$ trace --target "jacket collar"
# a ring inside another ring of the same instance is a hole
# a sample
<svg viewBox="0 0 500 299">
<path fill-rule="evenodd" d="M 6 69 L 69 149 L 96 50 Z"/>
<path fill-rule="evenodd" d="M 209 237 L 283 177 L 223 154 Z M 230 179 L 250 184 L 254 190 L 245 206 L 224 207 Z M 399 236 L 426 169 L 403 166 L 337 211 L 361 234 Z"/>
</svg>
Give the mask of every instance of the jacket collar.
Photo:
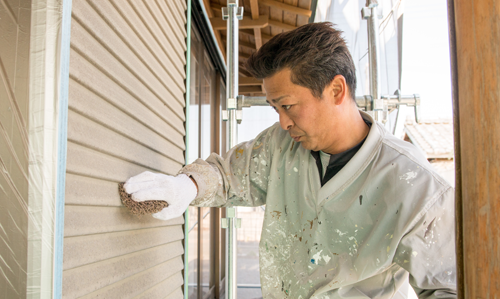
<svg viewBox="0 0 500 299">
<path fill-rule="evenodd" d="M 366 168 L 373 159 L 379 150 L 382 144 L 383 136 L 385 134 L 384 129 L 381 124 L 373 120 L 373 119 L 367 112 L 359 111 L 362 117 L 372 123 L 372 125 L 364 143 L 360 149 L 344 167 L 319 190 L 318 197 L 319 208 L 328 200 L 334 198 L 354 181 L 359 177 L 359 176 Z"/>
</svg>

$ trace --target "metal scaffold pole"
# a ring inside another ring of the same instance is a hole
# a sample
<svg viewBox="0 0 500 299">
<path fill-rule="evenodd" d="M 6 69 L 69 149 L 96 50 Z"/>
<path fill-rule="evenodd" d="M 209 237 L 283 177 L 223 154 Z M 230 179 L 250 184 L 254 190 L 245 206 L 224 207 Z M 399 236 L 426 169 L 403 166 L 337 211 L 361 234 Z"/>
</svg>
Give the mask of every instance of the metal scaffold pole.
<svg viewBox="0 0 500 299">
<path fill-rule="evenodd" d="M 367 0 L 367 7 L 363 8 L 363 18 L 368 20 L 369 63 L 370 95 L 372 96 L 374 103 L 374 119 L 380 121 L 386 117 L 382 114 L 387 112 L 381 100 L 381 92 L 379 58 L 379 25 L 378 2 L 377 0 Z"/>
<path fill-rule="evenodd" d="M 398 112 L 393 130 L 393 134 L 396 130 L 399 117 L 399 113 L 401 106 L 414 107 L 415 119 L 418 123 L 419 117 L 420 96 L 417 94 L 402 96 L 400 90 L 396 91 L 394 95 L 382 95 L 380 56 L 380 42 L 379 19 L 382 18 L 378 0 L 366 0 L 366 7 L 362 8 L 361 12 L 363 20 L 367 20 L 368 42 L 369 71 L 370 93 L 371 94 L 355 98 L 359 108 L 372 112 L 375 120 L 386 123 L 390 110 L 397 108 Z"/>
<path fill-rule="evenodd" d="M 223 111 L 223 119 L 228 121 L 228 128 L 229 144 L 230 148 L 234 147 L 237 143 L 237 110 L 238 84 L 238 61 L 239 21 L 243 16 L 243 7 L 238 7 L 237 0 L 227 0 L 227 7 L 222 8 L 222 18 L 227 21 L 227 75 L 226 79 L 227 103 L 227 111 Z M 236 228 L 240 227 L 240 219 L 236 218 L 236 210 L 233 206 L 226 208 L 226 218 L 222 219 L 222 227 L 226 229 L 226 278 L 225 289 L 226 299 L 237 299 L 237 273 Z"/>
</svg>

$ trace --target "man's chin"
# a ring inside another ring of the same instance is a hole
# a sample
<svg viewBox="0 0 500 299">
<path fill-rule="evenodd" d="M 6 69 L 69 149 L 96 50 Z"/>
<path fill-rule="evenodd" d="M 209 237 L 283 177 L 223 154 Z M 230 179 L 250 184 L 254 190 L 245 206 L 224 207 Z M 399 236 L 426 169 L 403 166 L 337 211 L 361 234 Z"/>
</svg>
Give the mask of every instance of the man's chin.
<svg viewBox="0 0 500 299">
<path fill-rule="evenodd" d="M 314 150 L 312 146 L 309 142 L 305 141 L 299 141 L 300 144 L 304 149 L 309 150 Z"/>
</svg>

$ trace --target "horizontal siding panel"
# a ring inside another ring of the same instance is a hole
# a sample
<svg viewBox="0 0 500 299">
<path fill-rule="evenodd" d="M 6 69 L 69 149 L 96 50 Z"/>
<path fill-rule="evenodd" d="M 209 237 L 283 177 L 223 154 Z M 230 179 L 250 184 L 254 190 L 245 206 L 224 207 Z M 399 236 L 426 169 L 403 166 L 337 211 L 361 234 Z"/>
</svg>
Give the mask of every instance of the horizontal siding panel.
<svg viewBox="0 0 500 299">
<path fill-rule="evenodd" d="M 134 299 L 164 299 L 168 295 L 172 294 L 183 285 L 183 281 L 182 276 L 178 275 L 174 275 L 156 285 L 146 292 L 138 296 L 134 297 Z"/>
<path fill-rule="evenodd" d="M 179 11 L 175 4 L 173 2 L 175 1 L 167 1 L 163 2 L 166 3 L 170 11 L 174 17 L 175 22 L 177 23 L 179 27 L 183 27 L 184 28 L 186 21 L 185 17 L 179 13 Z"/>
<path fill-rule="evenodd" d="M 97 95 L 73 80 L 70 80 L 69 95 L 70 93 L 69 107 L 70 109 L 103 126 L 113 131 L 118 132 L 123 135 L 150 149 L 169 157 L 173 160 L 180 163 L 184 163 L 184 148 L 183 143 L 180 143 L 183 137 L 181 134 L 177 133 L 173 138 L 169 139 L 155 131 L 152 128 L 145 125 L 116 107 L 105 101 Z M 158 120 L 162 124 L 166 124 Z"/>
<path fill-rule="evenodd" d="M 118 191 L 118 186 L 116 182 L 112 182 L 69 173 L 66 174 L 65 204 L 82 205 L 89 205 L 112 206 L 119 207 L 123 206 L 120 199 Z"/>
<path fill-rule="evenodd" d="M 183 248 L 179 241 L 162 245 L 145 250 L 80 267 L 69 270 L 63 272 L 63 287 L 62 292 L 64 297 L 76 298 L 108 286 L 112 284 L 136 274 L 147 270 L 162 263 L 167 262 L 183 254 Z"/>
<path fill-rule="evenodd" d="M 162 97 L 147 87 L 126 67 L 121 62 L 99 43 L 74 19 L 72 24 L 71 48 L 71 52 L 77 51 L 80 55 L 103 71 L 108 77 L 117 83 L 125 90 L 151 109 L 164 116 L 166 121 L 175 126 L 179 126 L 185 120 L 183 107 L 176 101 L 168 101 L 168 97 Z M 70 72 L 72 67 L 79 67 L 71 61 Z"/>
<path fill-rule="evenodd" d="M 159 44 L 161 46 L 165 53 L 170 53 L 175 64 L 176 59 L 181 65 L 185 65 L 185 57 L 183 57 L 183 50 L 178 43 L 174 43 L 166 38 L 164 34 L 162 34 L 162 30 L 154 20 L 154 16 L 150 14 L 150 12 L 143 3 L 131 1 L 133 2 L 129 2 L 139 15 L 142 20 L 149 20 L 149 22 L 144 22 L 146 26 L 150 32 L 155 32 L 154 38 Z"/>
<path fill-rule="evenodd" d="M 173 29 L 178 39 L 183 45 L 183 46 L 186 45 L 186 28 L 185 26 L 181 27 L 181 24 L 180 24 L 176 21 L 173 13 L 169 7 L 167 7 L 166 3 L 163 1 L 159 1 L 155 3 L 160 7 L 162 13 L 167 21 Z M 187 49 L 187 46 L 184 46 L 185 50 Z"/>
<path fill-rule="evenodd" d="M 149 298 L 182 297 L 184 217 L 163 221 L 148 216 L 136 217 L 122 204 L 118 192 L 118 183 L 146 170 L 175 175 L 184 164 L 185 136 L 185 60 L 186 43 L 185 12 L 185 3 L 162 0 L 127 1 L 115 0 L 83 0 L 73 4 L 69 99 L 67 165 L 64 231 L 63 298 Z"/>
<path fill-rule="evenodd" d="M 188 1 L 184 0 L 177 0 L 181 6 L 184 10 L 187 10 L 187 4 L 186 2 Z"/>
<path fill-rule="evenodd" d="M 64 270 L 67 270 L 89 264 L 124 255 L 161 245 L 181 240 L 184 238 L 182 227 L 178 226 L 170 226 L 119 232 L 115 232 L 91 235 L 71 237 L 66 237 L 64 245 Z"/>
<path fill-rule="evenodd" d="M 65 208 L 65 214 L 64 233 L 66 237 L 105 233 L 148 228 L 165 226 L 180 225 L 184 223 L 183 217 L 179 217 L 166 221 L 159 220 L 149 216 L 138 217 L 133 215 L 124 207 L 106 207 L 84 206 L 79 206 L 67 205 Z"/>
<path fill-rule="evenodd" d="M 170 25 L 171 24 L 162 12 L 161 9 L 156 1 L 144 1 L 148 9 L 150 14 L 154 17 L 158 27 L 161 29 L 163 34 L 168 41 L 173 45 L 182 61 L 185 63 L 185 53 L 187 46 L 185 42 L 181 39 L 179 34 L 181 30 L 178 30 L 178 27 Z"/>
<path fill-rule="evenodd" d="M 182 288 L 179 288 L 176 290 L 171 294 L 164 298 L 167 299 L 183 299 L 184 297 Z"/>
<path fill-rule="evenodd" d="M 148 26 L 143 22 L 150 23 L 148 19 L 145 19 L 139 14 L 135 11 L 135 7 L 132 7 L 129 2 L 112 0 L 111 1 L 117 10 L 128 20 L 130 25 L 134 28 L 134 30 L 139 37 L 144 39 L 145 43 L 152 48 L 153 51 L 159 51 L 159 53 L 163 53 L 168 56 L 170 60 L 174 65 L 176 69 L 180 74 L 184 72 L 185 61 L 176 58 L 170 53 L 174 53 L 173 45 L 166 44 L 168 45 L 163 45 L 159 43 L 157 38 L 159 33 L 154 34 L 150 31 Z"/>
<path fill-rule="evenodd" d="M 141 56 L 132 50 L 122 37 L 117 34 L 86 1 L 78 1 L 73 10 L 73 15 L 76 27 L 81 26 L 85 30 L 98 42 L 102 45 L 127 68 L 145 85 L 147 86 L 157 94 L 165 97 L 170 94 L 177 99 L 183 98 L 182 77 L 177 73 L 177 77 L 168 75 L 164 72 L 159 75 L 152 71 L 150 65 L 145 63 Z M 114 11 L 110 11 L 106 16 L 112 15 Z M 115 10 L 113 14 L 119 14 Z M 159 77 L 163 74 L 163 78 Z"/>
<path fill-rule="evenodd" d="M 81 145 L 68 141 L 67 158 L 67 172 L 115 182 L 123 182 L 130 177 L 146 171 L 152 171 L 159 172 L 159 170 L 147 168 L 123 160 L 115 157 L 110 156 Z M 177 173 L 181 169 L 180 165 L 177 169 L 170 169 L 164 173 L 172 175 Z"/>
<path fill-rule="evenodd" d="M 133 140 L 128 138 L 97 123 L 69 109 L 68 118 L 68 140 L 77 143 L 82 144 L 97 151 L 149 168 L 158 170 L 162 172 L 172 169 L 179 169 L 183 166 L 183 161 L 175 161 L 171 158 L 167 157 L 139 144 Z"/>
<path fill-rule="evenodd" d="M 180 89 L 185 93 L 185 85 L 184 80 L 186 75 L 184 68 L 181 72 L 177 71 L 168 55 L 163 54 L 159 51 L 152 51 L 150 45 L 146 44 L 144 38 L 139 37 L 127 20 L 123 18 L 122 14 L 114 7 L 110 1 L 105 1 L 99 0 L 97 1 L 90 1 L 88 2 L 93 8 L 109 25 L 123 41 L 127 44 L 129 48 L 133 50 L 140 59 L 144 60 L 147 65 L 153 70 L 159 78 L 163 78 L 169 76 L 173 78 Z M 178 100 L 183 100 L 183 98 Z"/>
<path fill-rule="evenodd" d="M 130 298 L 141 294 L 145 290 L 150 288 L 173 275 L 177 275 L 183 268 L 183 262 L 181 257 L 177 257 L 172 260 L 158 265 L 145 271 L 127 278 L 107 287 L 82 297 L 86 299 L 95 298 L 117 299 Z"/>
<path fill-rule="evenodd" d="M 186 8 L 181 5 L 179 1 L 171 1 L 175 3 L 176 10 L 179 14 L 183 23 L 187 22 L 186 21 L 186 12 L 187 6 Z"/>
<path fill-rule="evenodd" d="M 183 138 L 185 134 L 184 123 L 179 127 L 177 127 L 165 118 L 166 117 L 158 112 L 162 112 L 146 106 L 135 98 L 94 66 L 79 54 L 71 50 L 71 60 L 72 66 L 70 69 L 70 78 L 89 89 L 94 93 L 125 112 L 129 115 L 173 142 L 184 149 L 184 143 Z M 70 98 L 70 105 L 75 101 L 80 100 Z M 70 94 L 73 87 L 70 81 Z"/>
</svg>

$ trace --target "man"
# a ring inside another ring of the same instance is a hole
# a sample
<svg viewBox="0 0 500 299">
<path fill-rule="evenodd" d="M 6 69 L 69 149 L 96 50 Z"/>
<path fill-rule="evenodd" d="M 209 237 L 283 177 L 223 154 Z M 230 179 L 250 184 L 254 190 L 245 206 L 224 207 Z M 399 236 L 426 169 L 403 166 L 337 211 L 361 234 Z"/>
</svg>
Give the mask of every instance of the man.
<svg viewBox="0 0 500 299">
<path fill-rule="evenodd" d="M 163 220 L 180 216 L 188 205 L 218 207 L 267 205 L 260 247 L 260 269 L 263 298 L 392 298 L 407 277 L 420 298 L 455 298 L 454 191 L 431 167 L 414 146 L 391 135 L 367 114 L 359 111 L 355 103 L 356 78 L 354 64 L 340 32 L 332 28 L 330 23 L 314 23 L 276 36 L 249 58 L 246 68 L 256 77 L 263 79 L 267 100 L 279 115 L 280 122 L 262 132 L 255 140 L 240 144 L 229 151 L 224 159 L 213 153 L 206 161 L 198 160 L 182 169 L 178 177 L 146 173 L 129 179 L 125 187 L 135 200 L 165 200 L 172 205 L 154 216 Z"/>
</svg>

